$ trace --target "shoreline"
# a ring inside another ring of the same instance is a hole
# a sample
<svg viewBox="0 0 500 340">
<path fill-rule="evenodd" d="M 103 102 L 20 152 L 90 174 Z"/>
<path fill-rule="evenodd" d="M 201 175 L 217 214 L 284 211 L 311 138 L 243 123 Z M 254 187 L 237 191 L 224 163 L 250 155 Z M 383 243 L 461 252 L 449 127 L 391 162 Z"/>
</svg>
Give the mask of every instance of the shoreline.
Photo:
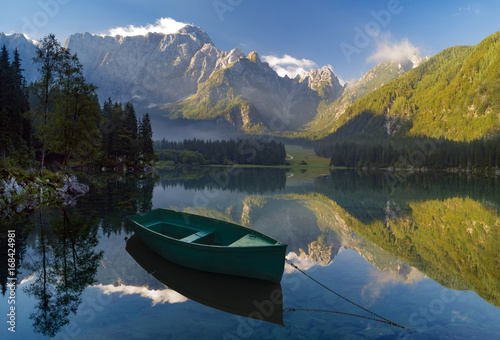
<svg viewBox="0 0 500 340">
<path fill-rule="evenodd" d="M 3 218 L 9 218 L 16 214 L 33 210 L 42 205 L 55 203 L 59 202 L 66 205 L 73 205 L 76 198 L 83 195 L 89 191 L 89 186 L 85 184 L 79 183 L 77 177 L 71 174 L 62 175 L 58 174 L 48 173 L 44 176 L 36 175 L 28 171 L 27 173 L 15 173 L 8 171 L 8 175 L 3 179 L 0 180 L 0 216 Z"/>
</svg>

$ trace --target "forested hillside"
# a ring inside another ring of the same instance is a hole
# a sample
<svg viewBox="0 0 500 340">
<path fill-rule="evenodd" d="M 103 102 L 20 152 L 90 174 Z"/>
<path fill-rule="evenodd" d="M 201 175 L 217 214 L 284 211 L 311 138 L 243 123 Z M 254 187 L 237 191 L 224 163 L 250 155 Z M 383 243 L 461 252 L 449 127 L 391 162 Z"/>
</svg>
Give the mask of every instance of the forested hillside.
<svg viewBox="0 0 500 340">
<path fill-rule="evenodd" d="M 335 132 L 330 138 L 335 139 L 346 137 L 379 137 L 384 135 L 441 138 L 457 141 L 470 141 L 499 132 L 500 120 L 498 115 L 500 111 L 500 32 L 488 37 L 476 46 L 459 46 L 446 49 L 411 71 L 367 95 L 349 107 L 337 121 L 334 128 Z"/>
</svg>

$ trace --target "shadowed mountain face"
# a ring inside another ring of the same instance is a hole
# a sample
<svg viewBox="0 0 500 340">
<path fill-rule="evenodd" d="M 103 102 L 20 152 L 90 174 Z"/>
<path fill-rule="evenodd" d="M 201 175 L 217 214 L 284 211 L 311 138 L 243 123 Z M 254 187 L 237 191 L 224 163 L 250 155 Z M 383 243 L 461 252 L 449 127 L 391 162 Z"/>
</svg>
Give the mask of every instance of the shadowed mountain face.
<svg viewBox="0 0 500 340">
<path fill-rule="evenodd" d="M 335 131 L 337 121 L 344 113 L 349 106 L 366 95 L 378 89 L 384 85 L 401 76 L 412 69 L 418 67 L 422 62 L 427 61 L 429 57 L 421 58 L 414 55 L 398 60 L 390 60 L 382 61 L 370 70 L 360 79 L 353 83 L 346 84 L 344 90 L 339 98 L 329 105 L 325 105 L 318 107 L 318 114 L 299 131 L 299 135 L 308 138 L 314 139 L 323 137 Z"/>
</svg>

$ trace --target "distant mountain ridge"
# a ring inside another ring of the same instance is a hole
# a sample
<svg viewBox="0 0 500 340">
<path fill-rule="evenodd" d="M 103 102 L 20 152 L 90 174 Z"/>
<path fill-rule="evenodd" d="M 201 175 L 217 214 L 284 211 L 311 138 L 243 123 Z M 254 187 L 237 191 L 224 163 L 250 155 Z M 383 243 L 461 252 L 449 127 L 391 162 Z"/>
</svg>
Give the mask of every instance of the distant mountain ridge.
<svg viewBox="0 0 500 340">
<path fill-rule="evenodd" d="M 162 112 L 172 119 L 184 119 L 198 121 L 213 121 L 222 126 L 230 126 L 234 129 L 253 134 L 298 128 L 312 119 L 315 115 L 320 102 L 332 102 L 344 91 L 333 71 L 326 67 L 313 71 L 302 78 L 280 77 L 268 64 L 261 61 L 257 53 L 253 52 L 246 56 L 237 48 L 227 52 L 217 49 L 207 34 L 200 27 L 186 26 L 174 34 L 149 33 L 145 36 L 121 37 L 100 36 L 89 34 L 72 34 L 64 45 L 78 55 L 83 65 L 86 78 L 99 87 L 98 92 L 100 98 L 109 98 L 124 102 L 129 100 L 142 109 L 164 108 Z"/>
</svg>

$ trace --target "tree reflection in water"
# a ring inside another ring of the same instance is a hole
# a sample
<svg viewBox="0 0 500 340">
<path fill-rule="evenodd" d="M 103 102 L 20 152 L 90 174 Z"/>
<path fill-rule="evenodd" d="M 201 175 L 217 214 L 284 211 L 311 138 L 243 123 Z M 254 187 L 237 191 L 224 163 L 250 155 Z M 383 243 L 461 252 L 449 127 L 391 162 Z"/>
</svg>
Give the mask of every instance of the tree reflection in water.
<svg viewBox="0 0 500 340">
<path fill-rule="evenodd" d="M 70 213 L 68 208 L 60 207 L 60 213 L 45 210 L 41 207 L 38 213 L 39 221 L 36 244 L 33 248 L 34 254 L 28 258 L 23 267 L 34 273 L 34 278 L 24 290 L 29 295 L 37 300 L 33 313 L 30 314 L 35 332 L 48 336 L 54 337 L 63 326 L 69 323 L 69 314 L 75 314 L 82 301 L 81 296 L 85 288 L 95 282 L 94 278 L 97 271 L 98 264 L 102 256 L 102 251 L 96 253 L 95 248 L 98 243 L 97 233 L 98 219 L 76 212 Z"/>
</svg>

